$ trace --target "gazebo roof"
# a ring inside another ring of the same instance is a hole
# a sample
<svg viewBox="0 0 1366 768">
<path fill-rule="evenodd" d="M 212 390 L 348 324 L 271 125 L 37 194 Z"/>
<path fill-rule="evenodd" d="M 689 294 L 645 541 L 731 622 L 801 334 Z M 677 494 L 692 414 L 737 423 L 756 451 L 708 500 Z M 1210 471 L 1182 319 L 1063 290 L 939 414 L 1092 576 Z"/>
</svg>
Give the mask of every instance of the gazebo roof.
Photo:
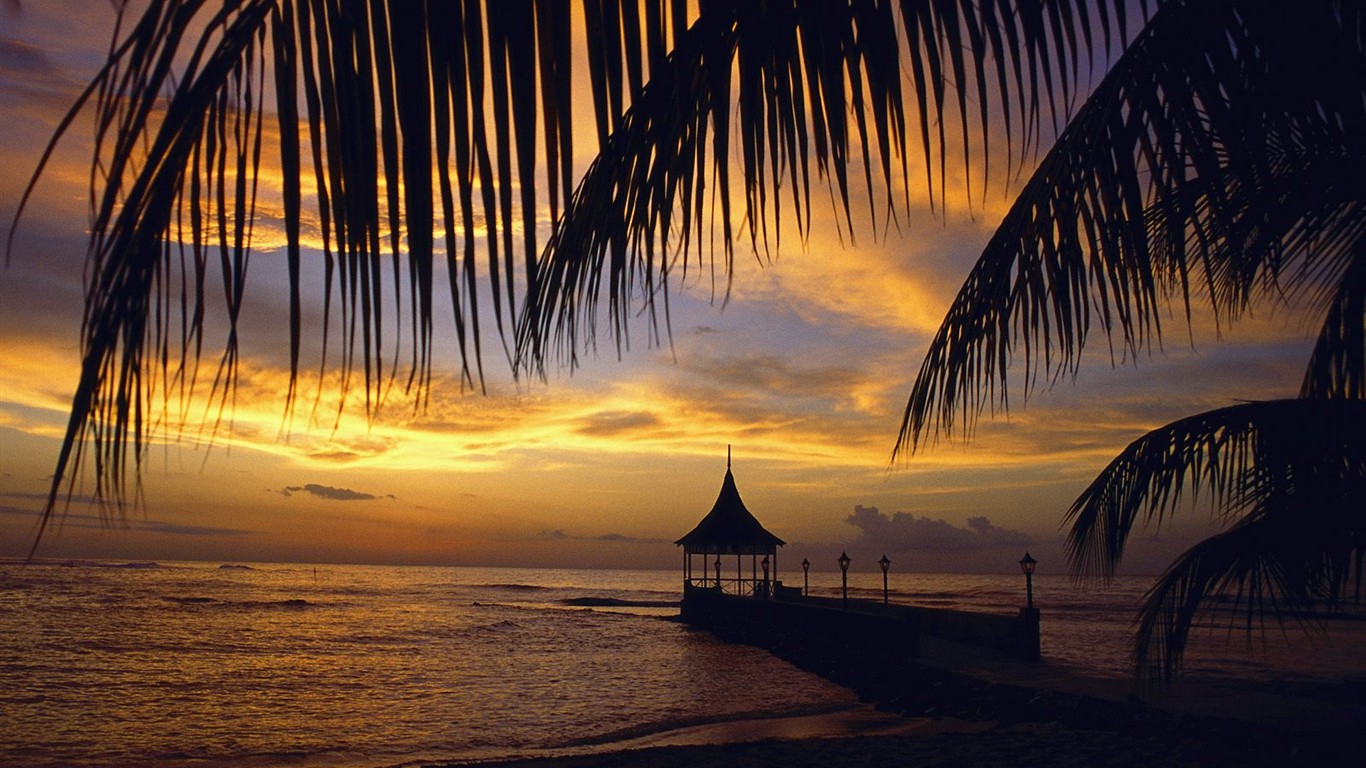
<svg viewBox="0 0 1366 768">
<path fill-rule="evenodd" d="M 705 547 L 744 548 L 772 548 L 786 544 L 783 540 L 766 530 L 745 506 L 739 494 L 728 460 L 727 469 L 719 495 L 711 511 L 687 534 L 674 543 L 692 548 Z"/>
</svg>

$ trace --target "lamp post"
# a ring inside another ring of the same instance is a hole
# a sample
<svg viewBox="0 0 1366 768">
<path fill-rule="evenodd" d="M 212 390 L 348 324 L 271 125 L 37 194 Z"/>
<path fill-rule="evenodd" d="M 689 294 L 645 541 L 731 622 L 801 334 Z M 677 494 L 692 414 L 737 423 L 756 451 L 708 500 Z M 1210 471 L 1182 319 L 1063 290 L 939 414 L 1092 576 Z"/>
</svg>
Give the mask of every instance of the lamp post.
<svg viewBox="0 0 1366 768">
<path fill-rule="evenodd" d="M 721 578 L 721 559 L 719 553 L 718 553 L 714 562 L 714 566 L 716 578 L 716 584 L 718 591 L 722 591 Z"/>
<path fill-rule="evenodd" d="M 848 603 L 847 574 L 851 559 L 843 550 L 841 555 L 837 560 L 842 572 L 842 594 L 843 606 L 847 611 Z"/>
<path fill-rule="evenodd" d="M 1026 552 L 1022 558 L 1018 561 L 1022 571 L 1026 577 L 1027 601 L 1026 606 L 1020 612 L 1023 629 L 1023 636 L 1019 650 L 1022 657 L 1031 660 L 1037 660 L 1041 657 L 1039 612 L 1033 607 L 1032 584 L 1032 579 L 1037 562 Z"/>
<path fill-rule="evenodd" d="M 891 561 L 884 554 L 878 562 L 881 568 L 883 574 L 884 588 L 884 605 L 888 604 L 889 600 L 888 581 L 888 573 Z"/>
<path fill-rule="evenodd" d="M 1026 578 L 1027 592 L 1027 609 L 1033 609 L 1032 592 L 1032 578 L 1037 562 L 1027 551 L 1018 562 Z"/>
<path fill-rule="evenodd" d="M 763 571 L 762 594 L 765 599 L 767 599 L 769 592 L 769 572 L 770 562 L 768 557 L 766 554 L 760 562 Z"/>
<path fill-rule="evenodd" d="M 804 574 L 804 583 L 803 596 L 809 596 L 809 575 L 810 561 L 805 557 L 801 563 Z"/>
</svg>

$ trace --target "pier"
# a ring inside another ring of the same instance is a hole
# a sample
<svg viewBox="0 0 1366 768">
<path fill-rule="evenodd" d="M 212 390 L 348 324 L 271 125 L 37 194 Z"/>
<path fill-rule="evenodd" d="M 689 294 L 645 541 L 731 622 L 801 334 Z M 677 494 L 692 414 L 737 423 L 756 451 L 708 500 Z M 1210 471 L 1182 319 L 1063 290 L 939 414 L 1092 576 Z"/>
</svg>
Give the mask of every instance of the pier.
<svg viewBox="0 0 1366 768">
<path fill-rule="evenodd" d="M 920 658 L 923 637 L 973 646 L 1013 659 L 1036 660 L 1040 655 L 1040 612 L 1032 604 L 1033 559 L 1026 553 L 1020 563 L 1029 584 L 1029 598 L 1017 615 L 1000 615 L 895 604 L 885 600 L 886 557 L 881 560 L 884 576 L 884 601 L 849 599 L 846 587 L 842 598 L 810 596 L 805 589 L 785 585 L 778 575 L 778 549 L 786 543 L 766 529 L 744 505 L 734 479 L 728 448 L 726 473 L 714 507 L 691 531 L 675 543 L 683 548 L 683 591 L 681 619 L 726 639 L 769 648 L 804 648 L 822 655 L 845 656 L 873 653 L 886 660 Z M 849 557 L 843 554 L 838 562 L 847 575 Z"/>
<path fill-rule="evenodd" d="M 722 636 L 760 646 L 804 644 L 844 647 L 847 653 L 875 652 L 886 658 L 920 658 L 923 637 L 977 647 L 1007 658 L 1035 661 L 1040 656 L 1039 610 L 1024 608 L 1016 615 L 990 614 L 860 600 L 804 596 L 800 591 L 774 583 L 773 589 L 748 595 L 732 594 L 710 585 L 685 582 L 680 614 L 684 621 Z"/>
</svg>

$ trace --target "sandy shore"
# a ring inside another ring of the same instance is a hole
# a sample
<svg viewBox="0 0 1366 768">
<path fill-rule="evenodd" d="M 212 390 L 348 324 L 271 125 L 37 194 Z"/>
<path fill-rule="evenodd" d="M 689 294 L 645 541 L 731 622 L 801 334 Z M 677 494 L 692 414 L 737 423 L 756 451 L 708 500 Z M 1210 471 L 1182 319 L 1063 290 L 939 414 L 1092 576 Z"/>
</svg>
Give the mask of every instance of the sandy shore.
<svg viewBox="0 0 1366 768">
<path fill-rule="evenodd" d="M 929 642 L 921 659 L 890 666 L 875 659 L 832 659 L 777 649 L 776 656 L 854 690 L 868 706 L 845 712 L 700 725 L 585 748 L 568 754 L 480 764 L 500 768 L 742 768 L 753 766 L 804 768 L 1027 766 L 1162 768 L 1168 766 L 1203 766 L 1237 768 L 1308 766 L 1327 768 L 1366 765 L 1366 697 L 1358 680 L 1328 690 L 1193 680 L 1160 697 L 1137 697 L 1125 681 L 1090 678 L 1058 665 L 1012 661 L 951 643 Z"/>
<path fill-rule="evenodd" d="M 1361 765 L 1362 753 L 1343 744 L 1310 746 L 1280 742 L 1277 737 L 1248 728 L 1240 738 L 1233 732 L 1207 733 L 1185 728 L 1076 728 L 1059 722 L 1007 724 L 946 718 L 905 718 L 904 727 L 875 735 L 806 737 L 796 733 L 768 735 L 771 724 L 757 725 L 754 720 L 735 724 L 738 729 L 753 728 L 735 740 L 709 744 L 670 744 L 666 737 L 659 746 L 617 745 L 607 752 L 511 760 L 478 764 L 483 768 L 741 768 L 764 765 L 776 768 L 886 768 L 893 765 L 920 768 L 1031 766 L 1142 768 L 1233 768 L 1303 766 L 1324 767 Z"/>
<path fill-rule="evenodd" d="M 1214 766 L 1286 765 L 1282 762 L 1248 762 L 1246 757 L 1217 752 L 1190 741 L 1171 741 L 1154 737 L 1133 738 L 1114 733 L 1070 730 L 1058 726 L 1020 725 L 1002 727 L 989 726 L 966 731 L 933 729 L 919 734 L 790 740 L 767 740 L 728 744 L 658 747 L 620 750 L 604 754 L 508 761 L 486 764 L 484 768 L 726 768 L 761 766 L 789 768 L 885 768 L 889 766 L 913 766 L 927 768 L 981 766 L 1132 766 L 1136 768 Z"/>
</svg>

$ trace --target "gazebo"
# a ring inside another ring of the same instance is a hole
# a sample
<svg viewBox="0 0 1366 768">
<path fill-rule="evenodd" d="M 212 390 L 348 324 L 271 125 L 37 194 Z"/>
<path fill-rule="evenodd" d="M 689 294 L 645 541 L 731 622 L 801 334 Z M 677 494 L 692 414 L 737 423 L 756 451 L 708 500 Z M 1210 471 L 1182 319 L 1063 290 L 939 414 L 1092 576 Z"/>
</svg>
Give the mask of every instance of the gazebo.
<svg viewBox="0 0 1366 768">
<path fill-rule="evenodd" d="M 768 531 L 745 506 L 738 491 L 731 469 L 730 449 L 728 445 L 727 456 L 727 469 L 718 498 L 709 513 L 687 534 L 674 543 L 684 548 L 684 590 L 700 588 L 742 595 L 767 596 L 773 593 L 769 583 L 777 581 L 777 548 L 786 544 L 783 540 Z M 735 555 L 734 578 L 723 578 L 723 556 Z M 747 554 L 751 559 L 751 572 L 747 579 L 743 571 L 743 558 Z M 694 556 L 703 558 L 699 577 L 694 577 Z M 762 577 L 758 571 L 763 565 Z"/>
</svg>

